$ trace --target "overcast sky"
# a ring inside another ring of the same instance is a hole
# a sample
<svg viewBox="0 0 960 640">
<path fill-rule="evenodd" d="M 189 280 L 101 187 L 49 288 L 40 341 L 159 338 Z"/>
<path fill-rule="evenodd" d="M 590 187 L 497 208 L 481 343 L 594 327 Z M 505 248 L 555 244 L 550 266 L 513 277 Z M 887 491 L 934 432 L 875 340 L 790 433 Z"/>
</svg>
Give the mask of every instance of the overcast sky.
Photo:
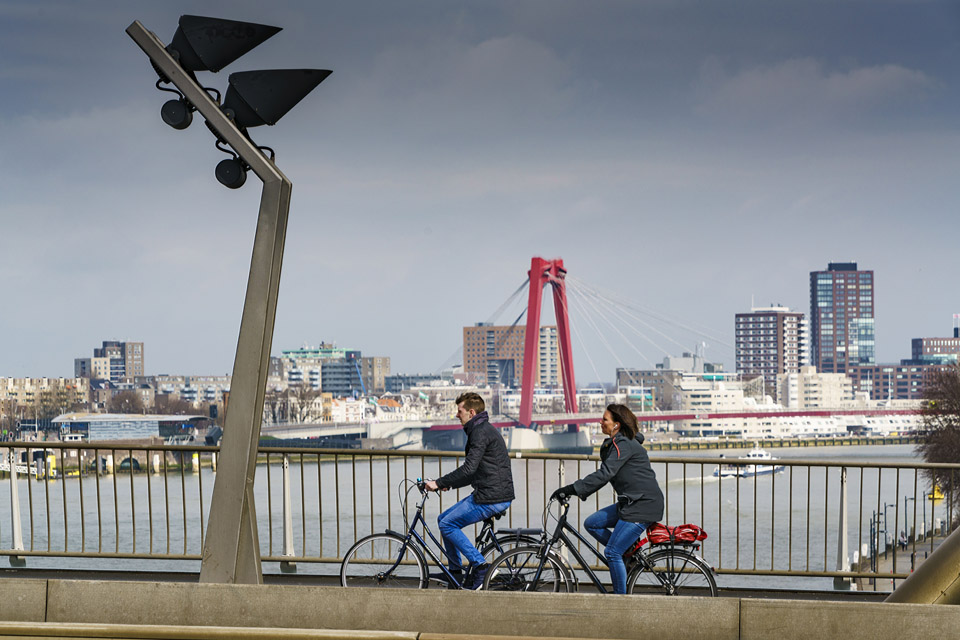
<svg viewBox="0 0 960 640">
<path fill-rule="evenodd" d="M 123 30 L 136 18 L 168 43 L 183 12 L 283 26 L 283 31 L 218 74 L 201 73 L 201 82 L 224 90 L 230 71 L 304 66 L 334 70 L 332 75 L 275 126 L 250 129 L 254 141 L 276 148 L 278 165 L 294 185 L 273 352 L 323 341 L 392 358 L 393 372 L 432 372 L 452 361 L 465 325 L 492 319 L 509 325 L 525 307 L 525 298 L 494 314 L 525 279 L 532 255 L 563 258 L 572 279 L 571 306 L 578 383 L 613 379 L 615 366 L 646 366 L 705 341 L 706 357 L 733 367 L 733 314 L 775 302 L 809 313 L 809 273 L 837 260 L 875 270 L 877 355 L 883 363 L 910 356 L 910 338 L 949 335 L 960 306 L 958 271 L 960 3 L 920 1 L 592 2 L 357 2 L 52 2 L 0 1 L 0 376 L 65 376 L 104 339 L 144 341 L 147 373 L 220 374 L 231 372 L 261 191 L 255 175 L 237 192 L 215 181 L 213 169 L 223 157 L 199 117 L 183 132 L 168 128 L 158 114 L 168 95 L 155 90 L 150 62 Z"/>
</svg>

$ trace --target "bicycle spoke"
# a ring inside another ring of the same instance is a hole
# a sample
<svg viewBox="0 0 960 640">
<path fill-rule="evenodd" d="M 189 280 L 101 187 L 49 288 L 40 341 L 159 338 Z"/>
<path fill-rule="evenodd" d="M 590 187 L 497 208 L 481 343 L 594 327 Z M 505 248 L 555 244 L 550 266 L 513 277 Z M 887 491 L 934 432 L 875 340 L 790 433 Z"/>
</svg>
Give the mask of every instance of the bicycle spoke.
<svg viewBox="0 0 960 640">
<path fill-rule="evenodd" d="M 569 590 L 570 583 L 564 567 L 550 555 L 542 556 L 538 547 L 519 547 L 501 556 L 491 564 L 484 586 L 484 590 L 501 591 L 533 591 L 556 592 Z"/>
<path fill-rule="evenodd" d="M 421 588 L 425 585 L 426 575 L 426 568 L 423 558 L 408 544 L 405 548 L 402 539 L 386 534 L 375 534 L 361 539 L 347 553 L 341 567 L 341 585 L 349 587 Z"/>
<path fill-rule="evenodd" d="M 711 569 L 699 558 L 686 550 L 666 548 L 655 550 L 638 558 L 639 568 L 632 569 L 628 579 L 628 593 L 641 593 L 668 595 L 717 596 L 717 588 Z"/>
</svg>

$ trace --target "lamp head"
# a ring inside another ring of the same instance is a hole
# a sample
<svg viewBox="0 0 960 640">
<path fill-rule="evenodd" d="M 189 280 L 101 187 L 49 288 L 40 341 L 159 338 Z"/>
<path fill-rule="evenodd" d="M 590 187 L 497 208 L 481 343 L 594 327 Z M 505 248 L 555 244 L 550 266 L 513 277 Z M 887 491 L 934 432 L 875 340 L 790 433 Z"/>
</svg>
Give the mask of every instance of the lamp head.
<svg viewBox="0 0 960 640">
<path fill-rule="evenodd" d="M 223 102 L 223 109 L 231 114 L 238 127 L 245 129 L 265 124 L 273 125 L 327 77 L 332 73 L 328 70 L 302 69 L 290 69 L 286 70 L 263 70 L 232 73 L 229 77 L 229 86 Z"/>
<path fill-rule="evenodd" d="M 176 58 L 183 69 L 189 72 L 206 70 L 216 72 L 228 65 L 279 32 L 282 28 L 253 23 L 191 15 L 182 15 L 179 20 L 179 26 L 167 50 Z"/>
</svg>

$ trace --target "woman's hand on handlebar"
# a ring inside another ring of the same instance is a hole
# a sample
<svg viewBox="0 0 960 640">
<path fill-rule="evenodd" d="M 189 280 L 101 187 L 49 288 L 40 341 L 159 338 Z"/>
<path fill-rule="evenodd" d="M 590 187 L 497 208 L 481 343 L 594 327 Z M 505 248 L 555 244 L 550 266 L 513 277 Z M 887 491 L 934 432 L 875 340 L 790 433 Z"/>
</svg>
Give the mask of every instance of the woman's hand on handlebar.
<svg viewBox="0 0 960 640">
<path fill-rule="evenodd" d="M 437 484 L 435 480 L 428 480 L 424 482 L 424 489 L 427 491 L 439 491 L 440 489 Z"/>
<path fill-rule="evenodd" d="M 555 500 L 566 501 L 570 497 L 576 495 L 573 483 L 560 488 L 553 492 L 554 493 L 550 496 L 550 500 Z"/>
</svg>

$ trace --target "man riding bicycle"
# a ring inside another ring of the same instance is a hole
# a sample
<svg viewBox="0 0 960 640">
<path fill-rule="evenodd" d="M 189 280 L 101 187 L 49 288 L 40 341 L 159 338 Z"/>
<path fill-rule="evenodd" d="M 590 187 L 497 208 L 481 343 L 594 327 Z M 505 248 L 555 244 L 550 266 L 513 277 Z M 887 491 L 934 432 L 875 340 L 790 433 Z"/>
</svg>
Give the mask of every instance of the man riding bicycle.
<svg viewBox="0 0 960 640">
<path fill-rule="evenodd" d="M 450 560 L 449 571 L 467 589 L 478 589 L 483 584 L 488 566 L 483 556 L 461 529 L 506 510 L 515 497 L 511 465 L 503 438 L 489 422 L 484 401 L 478 393 L 468 392 L 456 398 L 457 414 L 467 436 L 464 462 L 460 467 L 437 479 L 426 482 L 426 489 L 432 491 L 452 489 L 472 485 L 474 492 L 439 515 L 438 524 L 447 554 Z M 470 564 L 464 581 L 461 553 Z"/>
</svg>

